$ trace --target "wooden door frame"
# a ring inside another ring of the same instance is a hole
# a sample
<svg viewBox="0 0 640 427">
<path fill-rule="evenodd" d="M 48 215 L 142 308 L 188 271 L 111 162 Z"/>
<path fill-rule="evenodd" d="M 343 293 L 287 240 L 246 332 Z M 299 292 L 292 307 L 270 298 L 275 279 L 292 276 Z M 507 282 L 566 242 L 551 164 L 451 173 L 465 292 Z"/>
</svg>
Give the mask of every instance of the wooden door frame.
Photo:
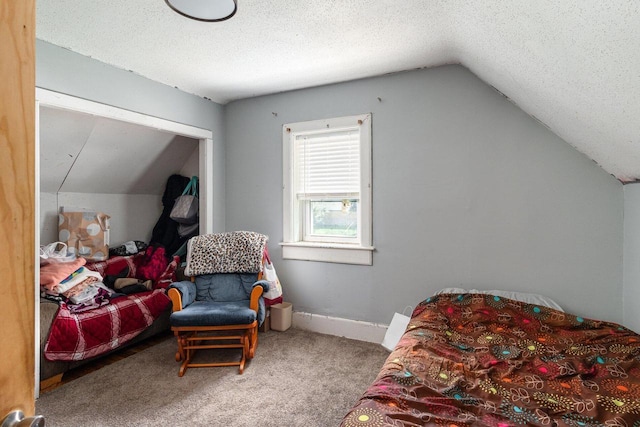
<svg viewBox="0 0 640 427">
<path fill-rule="evenodd" d="M 6 302 L 0 316 L 0 340 L 3 345 L 3 359 L 0 368 L 0 421 L 11 411 L 20 410 L 28 416 L 34 415 L 33 340 L 34 321 L 33 287 L 36 253 L 34 244 L 35 218 L 34 181 L 35 155 L 34 151 L 35 127 L 34 95 L 35 81 L 35 0 L 0 1 L 0 44 L 3 50 L 0 68 L 0 190 L 3 200 L 0 226 L 0 242 L 4 251 L 0 263 L 3 279 L 0 289 Z"/>
<path fill-rule="evenodd" d="M 151 128 L 161 131 L 199 140 L 199 179 L 200 227 L 201 233 L 213 233 L 213 199 L 214 179 L 213 166 L 214 162 L 213 137 L 212 131 L 112 106 L 60 93 L 42 88 L 36 88 L 35 143 L 35 236 L 36 252 L 40 245 L 40 175 L 39 152 L 40 148 L 39 113 L 41 107 L 59 109 L 102 117 Z M 35 397 L 39 397 L 40 345 L 39 272 L 36 268 L 35 276 Z"/>
</svg>

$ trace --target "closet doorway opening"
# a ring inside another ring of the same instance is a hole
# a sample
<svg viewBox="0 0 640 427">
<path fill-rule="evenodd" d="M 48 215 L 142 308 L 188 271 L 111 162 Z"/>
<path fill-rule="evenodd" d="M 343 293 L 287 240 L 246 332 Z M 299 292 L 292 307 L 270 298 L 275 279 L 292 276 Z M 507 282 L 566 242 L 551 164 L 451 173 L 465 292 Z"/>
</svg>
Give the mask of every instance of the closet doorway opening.
<svg viewBox="0 0 640 427">
<path fill-rule="evenodd" d="M 79 207 L 84 203 L 108 203 L 115 199 L 115 205 L 128 197 L 142 197 L 145 203 L 158 201 L 158 184 L 163 190 L 167 179 L 154 183 L 154 177 L 167 176 L 157 172 L 172 159 L 185 163 L 185 168 L 190 174 L 199 176 L 199 202 L 200 234 L 214 232 L 213 223 L 214 156 L 212 131 L 111 106 L 36 87 L 35 184 L 35 213 L 36 267 L 39 263 L 38 247 L 57 236 L 57 221 L 52 218 L 59 206 L 68 205 Z M 35 397 L 39 397 L 40 371 L 40 314 L 39 307 L 40 284 L 39 269 L 35 270 Z M 99 175 L 106 190 L 102 196 L 91 197 L 92 192 L 101 193 L 96 188 L 96 178 L 92 184 L 87 183 L 87 190 L 81 190 L 82 178 L 91 168 L 92 161 L 102 165 L 109 164 L 111 169 Z M 51 130 L 60 133 L 63 143 L 53 148 L 40 146 L 48 137 L 40 133 Z M 112 231 L 111 244 L 118 245 L 123 237 Z M 127 155 L 127 149 L 137 149 L 138 160 L 132 155 Z M 100 154 L 96 154 L 96 146 L 107 145 Z M 48 154 L 45 166 L 41 163 L 41 154 Z M 135 229 L 139 224 L 132 224 L 124 228 Z M 77 127 L 69 128 L 68 123 L 76 123 Z M 135 176 L 139 177 L 127 180 L 127 175 Z M 153 143 L 153 137 L 157 137 L 158 144 Z M 124 194 L 109 195 L 117 191 Z M 130 137 L 134 138 L 135 144 L 131 142 Z M 135 218 L 144 223 L 145 219 Z M 146 217 L 147 224 L 152 220 Z M 146 177 L 140 178 L 141 173 Z"/>
</svg>

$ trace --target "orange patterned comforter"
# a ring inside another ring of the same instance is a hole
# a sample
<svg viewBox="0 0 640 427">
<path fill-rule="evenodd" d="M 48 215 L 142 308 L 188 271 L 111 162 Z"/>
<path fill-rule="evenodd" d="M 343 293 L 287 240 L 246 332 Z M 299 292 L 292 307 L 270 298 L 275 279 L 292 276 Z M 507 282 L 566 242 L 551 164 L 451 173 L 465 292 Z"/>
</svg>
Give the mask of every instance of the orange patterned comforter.
<svg viewBox="0 0 640 427">
<path fill-rule="evenodd" d="M 395 350 L 390 354 L 377 378 L 342 421 L 342 427 L 443 425 L 450 426 L 609 426 L 640 427 L 640 336 L 617 324 L 583 318 L 548 308 L 485 294 L 443 294 L 426 299 L 416 307 L 406 331 Z"/>
</svg>

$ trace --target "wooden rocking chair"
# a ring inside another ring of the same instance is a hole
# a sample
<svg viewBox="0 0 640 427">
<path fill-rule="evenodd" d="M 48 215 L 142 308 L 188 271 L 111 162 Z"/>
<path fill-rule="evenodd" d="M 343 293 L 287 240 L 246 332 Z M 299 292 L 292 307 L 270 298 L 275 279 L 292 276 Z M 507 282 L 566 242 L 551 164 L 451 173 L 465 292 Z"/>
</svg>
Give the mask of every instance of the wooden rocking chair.
<svg viewBox="0 0 640 427">
<path fill-rule="evenodd" d="M 239 366 L 239 374 L 243 373 L 247 360 L 253 359 L 258 342 L 258 328 L 264 319 L 265 308 L 262 296 L 264 290 L 268 288 L 268 281 L 258 281 L 258 270 L 254 273 L 216 273 L 197 275 L 190 281 L 175 282 L 170 287 L 168 293 L 173 305 L 170 321 L 172 330 L 177 339 L 178 348 L 175 357 L 177 361 L 182 361 L 178 375 L 183 376 L 188 367 L 202 367 Z M 207 349 L 223 349 L 236 348 L 241 350 L 240 360 L 232 361 L 217 361 L 197 363 L 192 362 L 196 350 Z M 230 251 L 219 251 L 227 257 Z M 192 248 L 190 240 L 188 250 Z M 189 270 L 189 263 L 185 271 Z"/>
</svg>

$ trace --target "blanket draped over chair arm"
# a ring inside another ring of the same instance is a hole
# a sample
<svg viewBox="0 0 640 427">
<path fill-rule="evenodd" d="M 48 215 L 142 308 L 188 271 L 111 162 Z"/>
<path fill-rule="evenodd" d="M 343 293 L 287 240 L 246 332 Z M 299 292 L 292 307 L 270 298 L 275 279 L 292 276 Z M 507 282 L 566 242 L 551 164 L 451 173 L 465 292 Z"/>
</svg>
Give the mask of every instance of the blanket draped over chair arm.
<svg viewBox="0 0 640 427">
<path fill-rule="evenodd" d="M 269 282 L 265 280 L 259 280 L 253 284 L 250 300 L 250 308 L 258 313 L 259 309 L 259 302 L 260 298 L 264 292 L 268 291 L 269 287 Z M 260 325 L 264 319 L 264 317 L 259 318 Z"/>
<path fill-rule="evenodd" d="M 172 301 L 173 307 L 173 311 L 179 311 L 194 302 L 196 298 L 196 287 L 195 283 L 188 281 L 183 281 L 179 282 L 175 282 L 170 285 L 168 292 L 168 294 Z"/>
</svg>

